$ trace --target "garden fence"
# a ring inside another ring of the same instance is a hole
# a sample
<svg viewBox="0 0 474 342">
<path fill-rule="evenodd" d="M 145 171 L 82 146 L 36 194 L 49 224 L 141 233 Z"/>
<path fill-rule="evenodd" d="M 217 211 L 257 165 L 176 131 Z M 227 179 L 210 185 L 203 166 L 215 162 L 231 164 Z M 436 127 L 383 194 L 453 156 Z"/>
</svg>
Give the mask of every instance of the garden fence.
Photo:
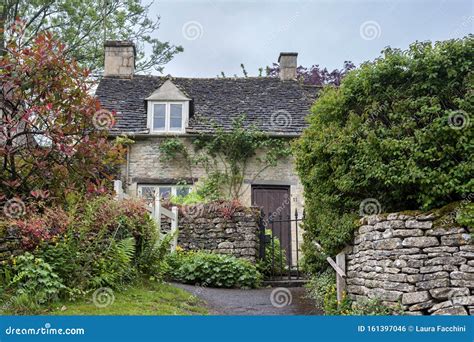
<svg viewBox="0 0 474 342">
<path fill-rule="evenodd" d="M 175 205 L 169 210 L 161 206 L 160 200 L 159 196 L 154 196 L 153 201 L 146 206 L 148 210 L 156 222 L 158 229 L 160 235 L 161 233 L 161 223 L 162 215 L 171 219 L 171 233 L 173 237 L 171 244 L 171 251 L 175 251 L 177 246 L 178 232 L 178 209 Z M 115 199 L 119 201 L 131 197 L 123 191 L 122 182 L 121 180 L 115 180 L 114 183 Z"/>
</svg>

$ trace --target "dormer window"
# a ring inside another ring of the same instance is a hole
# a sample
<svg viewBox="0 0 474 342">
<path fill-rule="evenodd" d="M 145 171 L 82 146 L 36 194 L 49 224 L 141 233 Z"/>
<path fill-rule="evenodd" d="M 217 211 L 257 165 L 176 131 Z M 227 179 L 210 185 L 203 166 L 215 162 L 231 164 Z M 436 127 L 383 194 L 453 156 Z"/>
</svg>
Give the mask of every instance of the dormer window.
<svg viewBox="0 0 474 342">
<path fill-rule="evenodd" d="M 149 112 L 151 112 L 151 128 L 150 126 L 152 132 L 184 132 L 185 124 L 185 118 L 186 116 L 184 112 L 185 108 L 187 107 L 185 102 L 161 102 L 149 101 Z"/>
<path fill-rule="evenodd" d="M 148 126 L 151 134 L 168 133 L 184 133 L 186 128 L 189 116 L 189 103 L 190 99 L 169 80 L 167 80 L 146 99 L 148 103 L 147 107 L 148 117 Z"/>
</svg>

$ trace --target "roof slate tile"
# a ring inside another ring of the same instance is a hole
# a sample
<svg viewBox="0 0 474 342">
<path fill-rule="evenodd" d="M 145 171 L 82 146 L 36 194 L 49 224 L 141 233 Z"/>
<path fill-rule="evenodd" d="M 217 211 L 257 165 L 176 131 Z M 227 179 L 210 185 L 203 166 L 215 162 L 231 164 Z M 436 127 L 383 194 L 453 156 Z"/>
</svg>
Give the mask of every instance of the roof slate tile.
<svg viewBox="0 0 474 342">
<path fill-rule="evenodd" d="M 231 129 L 233 120 L 242 115 L 246 116 L 245 125 L 255 125 L 258 129 L 271 134 L 300 134 L 306 125 L 305 118 L 317 96 L 318 87 L 303 85 L 296 81 L 282 81 L 277 78 L 269 77 L 227 78 L 177 78 L 135 75 L 132 79 L 105 77 L 101 79 L 96 92 L 103 108 L 116 112 L 116 124 L 112 130 L 116 133 L 131 133 L 146 132 L 147 126 L 146 99 L 169 78 L 184 93 L 192 99 L 193 112 L 186 133 L 195 133 L 212 132 L 216 124 L 227 130 Z"/>
</svg>

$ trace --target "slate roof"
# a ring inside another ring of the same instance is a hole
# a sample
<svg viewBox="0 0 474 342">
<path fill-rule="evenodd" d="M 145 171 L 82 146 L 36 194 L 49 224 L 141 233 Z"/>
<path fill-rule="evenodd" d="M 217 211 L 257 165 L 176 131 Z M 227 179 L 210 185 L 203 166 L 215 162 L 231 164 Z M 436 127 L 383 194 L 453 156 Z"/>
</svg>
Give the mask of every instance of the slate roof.
<svg viewBox="0 0 474 342">
<path fill-rule="evenodd" d="M 96 95 L 105 109 L 116 111 L 117 120 L 113 130 L 117 133 L 147 133 L 147 116 L 145 99 L 165 82 L 168 78 L 185 94 L 191 98 L 191 116 L 186 133 L 212 132 L 216 124 L 229 130 L 233 120 L 243 114 L 247 115 L 245 125 L 255 125 L 261 130 L 271 134 L 295 135 L 301 133 L 306 124 L 304 119 L 316 97 L 318 88 L 313 86 L 304 86 L 296 81 L 282 81 L 278 78 L 263 77 L 235 78 L 177 78 L 135 75 L 132 79 L 109 77 L 102 78 L 96 91 Z"/>
</svg>

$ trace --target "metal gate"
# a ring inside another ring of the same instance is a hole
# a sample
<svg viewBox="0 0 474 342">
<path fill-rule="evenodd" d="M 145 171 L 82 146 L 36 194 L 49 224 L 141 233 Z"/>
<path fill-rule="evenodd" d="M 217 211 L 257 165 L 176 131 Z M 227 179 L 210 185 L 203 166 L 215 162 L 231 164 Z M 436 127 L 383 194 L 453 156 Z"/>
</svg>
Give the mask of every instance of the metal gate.
<svg viewBox="0 0 474 342">
<path fill-rule="evenodd" d="M 301 216 L 296 209 L 293 217 L 287 214 L 285 218 L 282 214 L 277 215 L 273 214 L 267 217 L 262 209 L 259 227 L 260 238 L 259 259 L 264 268 L 263 272 L 266 279 L 273 280 L 297 280 L 302 279 L 299 262 L 300 260 L 300 245 L 299 226 L 304 218 L 304 210 Z M 282 241 L 288 241 L 285 248 Z"/>
</svg>

